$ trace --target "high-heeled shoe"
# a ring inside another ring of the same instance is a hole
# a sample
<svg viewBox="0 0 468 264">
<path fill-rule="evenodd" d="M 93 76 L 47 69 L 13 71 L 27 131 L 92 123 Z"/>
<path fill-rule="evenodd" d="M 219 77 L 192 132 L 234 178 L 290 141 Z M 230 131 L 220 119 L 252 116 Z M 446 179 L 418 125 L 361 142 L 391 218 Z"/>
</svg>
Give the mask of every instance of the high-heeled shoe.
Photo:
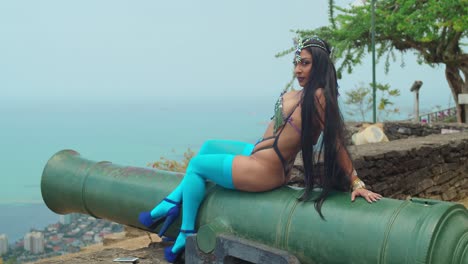
<svg viewBox="0 0 468 264">
<path fill-rule="evenodd" d="M 172 251 L 173 246 L 165 247 L 164 251 L 164 255 L 166 260 L 171 263 L 173 263 L 179 259 L 184 251 L 185 247 L 185 244 L 183 247 L 178 250 L 178 252 L 174 253 Z M 190 234 L 196 234 L 196 231 L 194 230 L 180 230 L 181 233 Z"/>
<path fill-rule="evenodd" d="M 146 211 L 139 214 L 139 222 L 148 228 L 152 230 L 154 229 L 164 221 L 164 223 L 160 230 L 158 234 L 159 237 L 163 237 L 165 233 L 171 224 L 176 220 L 180 213 L 181 202 L 176 202 L 167 198 L 164 198 L 163 200 L 170 203 L 175 204 L 175 206 L 168 210 L 168 212 L 164 215 L 156 219 L 152 219 L 150 212 Z"/>
</svg>

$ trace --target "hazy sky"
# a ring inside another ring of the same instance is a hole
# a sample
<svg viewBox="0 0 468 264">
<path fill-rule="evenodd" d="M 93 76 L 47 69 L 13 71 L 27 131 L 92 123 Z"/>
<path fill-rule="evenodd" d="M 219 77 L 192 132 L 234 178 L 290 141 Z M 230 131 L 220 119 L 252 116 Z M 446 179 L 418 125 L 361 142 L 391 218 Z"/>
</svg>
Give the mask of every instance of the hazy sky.
<svg viewBox="0 0 468 264">
<path fill-rule="evenodd" d="M 79 1 L 47 0 L 0 1 L 0 105 L 44 104 L 62 102 L 86 102 L 101 103 L 124 102 L 149 102 L 161 97 L 175 98 L 196 97 L 241 97 L 252 96 L 266 98 L 275 98 L 290 78 L 292 69 L 291 56 L 279 59 L 274 58 L 274 54 L 291 46 L 294 35 L 290 30 L 314 28 L 328 24 L 327 1 L 307 0 L 244 0 L 228 1 L 210 0 L 188 1 L 163 1 L 83 0 Z M 412 109 L 413 95 L 408 91 L 414 80 L 422 80 L 424 84 L 421 90 L 422 109 L 437 105 L 448 106 L 450 94 L 444 75 L 443 67 L 433 68 L 418 65 L 411 54 L 404 58 L 407 66 L 401 70 L 398 60 L 392 67 L 389 75 L 383 75 L 383 63 L 378 65 L 378 81 L 401 89 L 402 93 L 398 101 L 403 110 Z M 343 92 L 354 87 L 360 82 L 371 83 L 371 65 L 369 56 L 368 61 L 351 75 L 345 75 L 340 84 Z M 337 3 L 349 3 L 354 2 L 342 0 Z"/>
</svg>

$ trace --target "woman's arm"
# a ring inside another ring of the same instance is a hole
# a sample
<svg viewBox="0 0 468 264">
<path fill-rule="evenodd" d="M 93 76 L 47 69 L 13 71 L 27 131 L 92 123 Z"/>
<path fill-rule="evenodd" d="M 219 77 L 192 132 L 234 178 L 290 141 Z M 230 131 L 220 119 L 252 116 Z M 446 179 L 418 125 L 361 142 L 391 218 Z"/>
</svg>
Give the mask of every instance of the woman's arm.
<svg viewBox="0 0 468 264">
<path fill-rule="evenodd" d="M 350 178 L 350 182 L 354 182 L 358 178 L 353 166 L 352 161 L 343 143 L 340 139 L 337 138 L 337 155 L 338 161 L 342 168 L 345 172 Z M 316 102 L 317 108 L 319 115 L 320 130 L 324 132 L 325 122 L 325 107 L 326 103 L 325 96 L 323 91 L 320 87 L 315 94 L 316 98 Z"/>
<path fill-rule="evenodd" d="M 349 176 L 352 190 L 351 200 L 354 201 L 356 196 L 360 196 L 364 197 L 367 201 L 371 203 L 376 201 L 383 197 L 380 194 L 374 193 L 366 189 L 364 182 L 360 180 L 354 167 L 350 156 L 342 140 L 337 137 L 337 156 L 338 162 L 347 175 Z M 317 89 L 315 96 L 316 96 L 316 102 L 317 108 L 319 115 L 320 121 L 319 119 L 320 127 L 321 131 L 323 131 L 325 126 L 325 105 L 326 103 L 325 96 L 322 88 Z"/>
</svg>

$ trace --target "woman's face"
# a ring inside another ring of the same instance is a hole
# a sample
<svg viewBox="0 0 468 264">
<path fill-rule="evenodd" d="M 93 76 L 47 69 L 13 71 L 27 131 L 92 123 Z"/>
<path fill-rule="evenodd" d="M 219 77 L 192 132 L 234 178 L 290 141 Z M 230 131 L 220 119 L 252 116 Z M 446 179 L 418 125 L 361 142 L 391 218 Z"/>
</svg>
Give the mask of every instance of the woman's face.
<svg viewBox="0 0 468 264">
<path fill-rule="evenodd" d="M 297 79 L 301 87 L 305 87 L 306 85 L 309 81 L 310 74 L 312 69 L 312 57 L 311 53 L 307 50 L 306 49 L 302 49 L 300 53 L 300 60 L 294 62 L 295 66 L 294 72 Z"/>
</svg>

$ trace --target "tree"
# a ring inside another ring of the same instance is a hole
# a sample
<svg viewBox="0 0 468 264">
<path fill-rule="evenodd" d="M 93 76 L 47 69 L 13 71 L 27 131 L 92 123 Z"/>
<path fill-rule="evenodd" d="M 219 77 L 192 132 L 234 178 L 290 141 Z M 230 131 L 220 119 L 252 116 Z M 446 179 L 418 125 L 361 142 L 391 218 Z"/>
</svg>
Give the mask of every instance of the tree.
<svg viewBox="0 0 468 264">
<path fill-rule="evenodd" d="M 351 116 L 355 116 L 360 115 L 361 121 L 365 121 L 366 115 L 372 108 L 372 83 L 367 86 L 362 84 L 353 90 L 345 92 L 346 96 L 345 104 L 347 104 L 351 109 L 346 112 Z M 384 119 L 388 118 L 392 114 L 399 113 L 399 108 L 389 108 L 395 104 L 389 100 L 393 97 L 397 97 L 400 95 L 400 91 L 397 89 L 390 89 L 390 84 L 377 84 L 376 87 L 377 91 L 380 93 L 380 100 L 378 103 L 378 110 L 380 118 L 386 117 Z"/>
<path fill-rule="evenodd" d="M 461 47 L 466 44 L 461 43 L 468 37 L 468 0 L 378 0 L 376 4 L 375 38 L 377 55 L 378 59 L 385 58 L 385 69 L 388 73 L 390 59 L 395 60 L 395 52 L 405 53 L 413 50 L 418 56 L 418 63 L 425 63 L 431 66 L 438 64 L 445 64 L 445 75 L 451 91 L 453 98 L 457 105 L 457 122 L 467 122 L 468 116 L 468 105 L 463 106 L 458 104 L 458 94 L 468 93 L 468 55 Z M 338 75 L 340 78 L 344 69 L 350 74 L 354 66 L 360 64 L 365 54 L 371 50 L 371 8 L 369 4 L 351 6 L 347 8 L 335 6 L 334 1 L 329 0 L 330 26 L 309 30 L 298 30 L 297 33 L 303 36 L 315 35 L 327 39 L 334 48 L 333 59 L 339 61 Z M 287 54 L 292 49 L 277 55 Z M 371 1 L 360 1 L 364 3 Z"/>
<path fill-rule="evenodd" d="M 353 90 L 346 92 L 346 99 L 345 104 L 349 105 L 350 110 L 345 111 L 351 116 L 355 116 L 360 115 L 361 121 L 365 121 L 367 112 L 372 109 L 372 98 L 373 97 L 369 96 L 371 91 L 368 87 L 360 86 Z"/>
</svg>

